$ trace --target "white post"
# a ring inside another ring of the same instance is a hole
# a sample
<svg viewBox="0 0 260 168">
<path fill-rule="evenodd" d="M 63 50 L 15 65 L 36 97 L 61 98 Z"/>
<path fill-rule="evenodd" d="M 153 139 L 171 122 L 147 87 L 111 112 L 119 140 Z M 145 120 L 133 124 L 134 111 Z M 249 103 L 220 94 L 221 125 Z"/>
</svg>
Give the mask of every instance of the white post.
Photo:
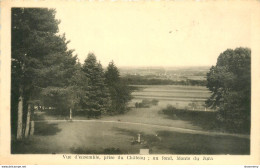
<svg viewBox="0 0 260 168">
<path fill-rule="evenodd" d="M 141 138 L 140 135 L 142 134 L 138 134 L 138 139 L 137 140 L 139 144 L 141 142 Z"/>
<path fill-rule="evenodd" d="M 70 120 L 72 120 L 72 109 L 70 107 Z"/>
</svg>

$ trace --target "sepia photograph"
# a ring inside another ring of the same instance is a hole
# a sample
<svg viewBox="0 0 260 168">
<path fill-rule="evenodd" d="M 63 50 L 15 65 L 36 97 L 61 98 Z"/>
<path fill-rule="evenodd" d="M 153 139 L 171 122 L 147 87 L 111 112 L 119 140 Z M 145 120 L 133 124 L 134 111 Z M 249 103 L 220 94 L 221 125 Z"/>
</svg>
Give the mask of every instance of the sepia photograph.
<svg viewBox="0 0 260 168">
<path fill-rule="evenodd" d="M 146 155 L 178 155 L 177 160 L 190 160 L 189 155 L 208 156 L 204 160 L 213 160 L 213 155 L 235 155 L 250 156 L 254 147 L 252 143 L 252 69 L 251 49 L 255 46 L 252 41 L 253 19 L 249 8 L 241 6 L 221 5 L 217 3 L 195 2 L 191 6 L 187 3 L 165 1 L 161 2 L 136 1 L 130 2 L 100 2 L 96 1 L 82 3 L 74 1 L 76 3 L 59 3 L 49 6 L 11 6 L 10 11 L 10 89 L 10 111 L 6 111 L 4 115 L 9 115 L 10 155 L 32 154 L 47 154 L 51 155 L 69 154 L 79 158 L 82 154 L 87 156 L 110 155 L 128 155 L 127 159 L 139 160 Z M 167 161 L 173 157 L 165 157 Z"/>
<path fill-rule="evenodd" d="M 116 18 L 120 12 L 112 9 L 102 12 L 92 9 L 76 9 L 75 13 L 67 13 L 67 9 L 53 8 L 12 8 L 11 43 L 11 130 L 12 136 L 11 153 L 33 153 L 46 154 L 64 153 L 87 154 L 137 154 L 141 153 L 152 154 L 250 154 L 250 111 L 251 75 L 250 24 L 247 15 L 237 16 L 235 12 L 223 18 L 216 12 L 219 17 L 218 22 L 209 20 L 200 20 L 191 16 L 179 19 L 178 15 L 170 9 L 165 9 L 164 13 L 148 18 L 149 11 L 140 11 L 135 8 L 120 13 L 126 16 L 120 20 Z M 220 37 L 218 31 L 223 31 L 224 35 Z"/>
</svg>

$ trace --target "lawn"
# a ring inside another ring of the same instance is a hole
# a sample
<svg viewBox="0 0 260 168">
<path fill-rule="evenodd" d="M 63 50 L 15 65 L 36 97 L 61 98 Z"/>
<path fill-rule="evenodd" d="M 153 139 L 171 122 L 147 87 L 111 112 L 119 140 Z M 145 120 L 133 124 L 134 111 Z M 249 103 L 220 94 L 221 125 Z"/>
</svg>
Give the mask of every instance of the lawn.
<svg viewBox="0 0 260 168">
<path fill-rule="evenodd" d="M 231 136 L 194 134 L 188 133 L 183 133 L 164 128 L 158 128 L 142 125 L 141 127 L 138 125 L 115 123 L 80 122 L 72 122 L 66 121 L 64 122 L 59 122 L 55 123 L 51 122 L 40 122 L 36 123 L 36 128 L 35 136 L 25 141 L 18 143 L 12 144 L 12 153 L 32 153 L 53 154 L 64 153 L 97 154 L 103 153 L 104 154 L 138 154 L 141 148 L 149 148 L 151 154 L 250 154 L 249 148 L 250 142 L 249 138 L 240 138 Z M 137 139 L 137 134 L 141 134 L 141 144 L 133 144 L 133 139 Z"/>
</svg>

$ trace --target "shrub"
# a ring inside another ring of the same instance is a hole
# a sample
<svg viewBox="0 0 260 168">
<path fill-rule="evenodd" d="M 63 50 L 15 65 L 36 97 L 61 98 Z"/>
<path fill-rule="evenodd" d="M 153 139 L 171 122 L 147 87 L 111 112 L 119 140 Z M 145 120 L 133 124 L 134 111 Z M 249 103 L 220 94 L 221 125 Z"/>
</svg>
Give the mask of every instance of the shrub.
<svg viewBox="0 0 260 168">
<path fill-rule="evenodd" d="M 148 108 L 153 105 L 158 105 L 158 102 L 160 102 L 156 99 L 151 99 L 153 100 L 147 99 L 143 99 L 142 102 L 138 103 L 138 102 L 135 103 L 135 107 L 138 108 Z"/>
</svg>

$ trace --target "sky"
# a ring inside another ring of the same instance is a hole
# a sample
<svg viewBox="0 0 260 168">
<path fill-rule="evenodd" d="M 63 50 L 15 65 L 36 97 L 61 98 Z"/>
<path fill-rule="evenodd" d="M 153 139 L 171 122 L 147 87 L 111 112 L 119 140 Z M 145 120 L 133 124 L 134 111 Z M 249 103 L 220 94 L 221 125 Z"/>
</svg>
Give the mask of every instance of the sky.
<svg viewBox="0 0 260 168">
<path fill-rule="evenodd" d="M 80 4 L 78 3 L 68 6 L 60 6 L 56 8 L 57 13 L 56 18 L 61 20 L 59 27 L 61 33 L 65 33 L 67 39 L 71 41 L 68 45 L 70 49 L 74 49 L 81 63 L 86 59 L 88 53 L 92 52 L 96 55 L 98 59 L 105 67 L 112 59 L 117 66 L 163 66 L 167 67 L 176 66 L 208 66 L 215 65 L 219 54 L 228 48 L 245 47 L 250 47 L 251 23 L 250 8 L 245 5 L 241 5 L 222 3 L 210 3 L 204 2 L 200 3 L 162 2 L 142 2 L 126 2 L 120 3 L 96 2 Z"/>
</svg>

